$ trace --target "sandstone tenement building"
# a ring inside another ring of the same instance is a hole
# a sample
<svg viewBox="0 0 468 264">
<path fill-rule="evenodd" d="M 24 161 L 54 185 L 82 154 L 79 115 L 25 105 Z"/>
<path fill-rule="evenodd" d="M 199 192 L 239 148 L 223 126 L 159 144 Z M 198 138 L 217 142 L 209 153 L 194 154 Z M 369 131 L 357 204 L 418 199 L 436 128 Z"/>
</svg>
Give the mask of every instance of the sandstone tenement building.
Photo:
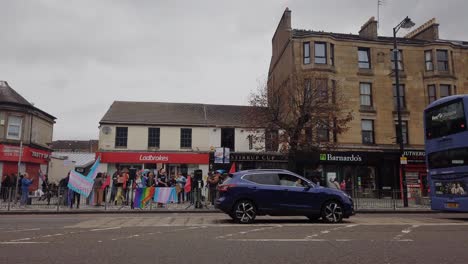
<svg viewBox="0 0 468 264">
<path fill-rule="evenodd" d="M 330 80 L 329 87 L 333 81 L 339 81 L 346 96 L 349 100 L 349 107 L 353 112 L 353 119 L 347 132 L 336 137 L 330 136 L 328 140 L 336 140 L 339 151 L 332 151 L 335 156 L 360 156 L 359 162 L 339 162 L 326 159 L 325 153 L 308 153 L 298 161 L 305 174 L 320 174 L 323 183 L 333 177 L 341 179 L 352 178 L 355 187 L 371 193 L 379 193 L 383 190 L 399 188 L 398 159 L 398 146 L 396 142 L 396 91 L 393 64 L 393 37 L 377 36 L 377 21 L 372 17 L 361 28 L 358 34 L 349 34 L 293 29 L 291 25 L 291 11 L 286 8 L 272 39 L 272 53 L 268 77 L 268 92 L 275 91 L 295 72 L 319 72 Z M 423 110 L 431 102 L 439 98 L 455 94 L 468 93 L 468 41 L 439 40 L 439 26 L 433 18 L 405 36 L 397 38 L 399 52 L 398 56 L 404 139 L 408 158 L 407 175 L 409 187 L 425 194 L 426 170 L 424 164 L 424 153 Z"/>
</svg>

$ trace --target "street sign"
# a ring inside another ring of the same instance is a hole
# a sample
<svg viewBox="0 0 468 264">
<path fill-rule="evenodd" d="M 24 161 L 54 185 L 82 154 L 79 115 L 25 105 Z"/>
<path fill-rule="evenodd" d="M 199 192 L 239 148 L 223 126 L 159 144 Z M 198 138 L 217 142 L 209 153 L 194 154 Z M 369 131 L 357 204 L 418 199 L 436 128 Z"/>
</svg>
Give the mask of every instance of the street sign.
<svg viewBox="0 0 468 264">
<path fill-rule="evenodd" d="M 402 165 L 406 165 L 407 163 L 407 157 L 400 157 L 400 164 Z"/>
</svg>

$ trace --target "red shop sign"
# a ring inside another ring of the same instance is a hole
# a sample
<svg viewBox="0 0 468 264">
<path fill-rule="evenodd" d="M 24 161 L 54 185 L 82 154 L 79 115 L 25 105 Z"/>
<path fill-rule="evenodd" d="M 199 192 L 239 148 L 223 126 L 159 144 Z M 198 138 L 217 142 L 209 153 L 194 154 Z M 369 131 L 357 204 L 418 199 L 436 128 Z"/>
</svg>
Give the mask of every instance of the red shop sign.
<svg viewBox="0 0 468 264">
<path fill-rule="evenodd" d="M 50 155 L 50 151 L 46 151 L 29 147 L 24 145 L 21 151 L 19 146 L 7 145 L 0 145 L 0 160 L 5 161 L 11 161 L 18 162 L 21 152 L 21 161 L 24 162 L 37 163 L 46 164 Z"/>
<path fill-rule="evenodd" d="M 101 156 L 101 162 L 104 163 L 162 163 L 185 164 L 209 164 L 209 153 L 171 153 L 149 152 L 98 152 L 95 156 Z"/>
</svg>

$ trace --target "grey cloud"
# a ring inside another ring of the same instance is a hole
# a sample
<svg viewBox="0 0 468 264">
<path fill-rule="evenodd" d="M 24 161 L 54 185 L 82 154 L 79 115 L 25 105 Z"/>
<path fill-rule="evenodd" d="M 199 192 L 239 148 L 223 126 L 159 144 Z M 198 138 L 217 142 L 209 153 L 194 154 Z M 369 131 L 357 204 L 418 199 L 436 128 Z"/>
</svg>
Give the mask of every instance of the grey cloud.
<svg viewBox="0 0 468 264">
<path fill-rule="evenodd" d="M 271 39 L 284 9 L 287 5 L 292 11 L 294 28 L 300 28 L 349 33 L 357 33 L 361 25 L 371 16 L 376 16 L 376 0 L 342 1 L 337 0 L 317 1 L 304 0 L 290 1 L 219 1 L 215 0 L 199 1 L 153 1 L 149 0 L 127 1 L 63 1 L 59 0 L 17 1 L 3 1 L 0 10 L 0 44 L 0 79 L 9 81 L 10 85 L 38 107 L 58 117 L 54 133 L 54 139 L 85 139 L 98 137 L 97 123 L 114 100 L 191 102 L 229 104 L 246 104 L 248 93 L 266 78 L 271 52 Z M 440 34 L 443 38 L 468 40 L 468 34 L 459 29 L 468 22 L 464 13 L 468 5 L 463 1 L 449 0 L 445 2 L 433 0 L 418 1 L 386 0 L 386 4 L 381 9 L 381 34 L 390 35 L 392 27 L 407 15 L 420 24 L 433 17 L 437 17 L 440 24 Z"/>
</svg>

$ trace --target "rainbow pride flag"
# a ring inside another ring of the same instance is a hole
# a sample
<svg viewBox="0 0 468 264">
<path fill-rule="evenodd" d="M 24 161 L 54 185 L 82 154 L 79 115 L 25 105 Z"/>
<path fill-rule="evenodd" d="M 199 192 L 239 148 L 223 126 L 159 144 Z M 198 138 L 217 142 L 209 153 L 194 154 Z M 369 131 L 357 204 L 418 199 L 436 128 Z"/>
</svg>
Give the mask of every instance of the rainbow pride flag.
<svg viewBox="0 0 468 264">
<path fill-rule="evenodd" d="M 145 205 L 153 198 L 155 191 L 155 187 L 147 187 L 145 188 L 137 188 L 135 191 L 134 203 L 133 204 L 134 208 L 144 208 Z"/>
</svg>

